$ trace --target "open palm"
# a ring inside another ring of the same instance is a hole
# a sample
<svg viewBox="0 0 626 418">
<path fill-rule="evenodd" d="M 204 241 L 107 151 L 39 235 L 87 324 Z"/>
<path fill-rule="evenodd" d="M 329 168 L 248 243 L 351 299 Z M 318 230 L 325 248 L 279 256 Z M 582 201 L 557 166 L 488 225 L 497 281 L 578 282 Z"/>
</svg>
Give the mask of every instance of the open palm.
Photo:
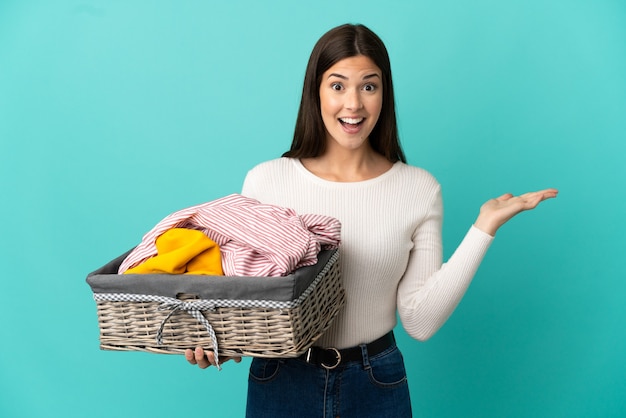
<svg viewBox="0 0 626 418">
<path fill-rule="evenodd" d="M 487 201 L 481 206 L 480 213 L 475 224 L 476 227 L 491 235 L 495 235 L 497 229 L 513 217 L 518 214 L 524 211 L 533 209 L 539 205 L 544 200 L 556 197 L 558 193 L 557 189 L 550 188 L 548 189 L 526 193 L 516 196 L 510 193 L 505 194 L 501 196 Z"/>
</svg>

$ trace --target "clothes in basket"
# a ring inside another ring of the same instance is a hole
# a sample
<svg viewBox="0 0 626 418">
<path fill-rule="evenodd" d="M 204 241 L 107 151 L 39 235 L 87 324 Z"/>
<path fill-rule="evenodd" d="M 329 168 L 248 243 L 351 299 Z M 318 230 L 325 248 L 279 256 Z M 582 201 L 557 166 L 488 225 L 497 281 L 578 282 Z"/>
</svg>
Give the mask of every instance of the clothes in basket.
<svg viewBox="0 0 626 418">
<path fill-rule="evenodd" d="M 305 214 L 299 215 L 292 209 L 261 203 L 256 200 L 237 194 L 233 194 L 223 198 L 177 211 L 166 217 L 144 236 L 142 241 L 128 256 L 119 267 L 120 274 L 157 254 L 156 239 L 167 230 L 174 228 L 188 228 L 202 231 L 220 247 L 224 276 L 283 276 L 301 267 L 317 264 L 317 254 L 322 250 L 336 249 L 339 245 L 341 237 L 341 224 L 337 219 L 323 215 Z"/>
</svg>

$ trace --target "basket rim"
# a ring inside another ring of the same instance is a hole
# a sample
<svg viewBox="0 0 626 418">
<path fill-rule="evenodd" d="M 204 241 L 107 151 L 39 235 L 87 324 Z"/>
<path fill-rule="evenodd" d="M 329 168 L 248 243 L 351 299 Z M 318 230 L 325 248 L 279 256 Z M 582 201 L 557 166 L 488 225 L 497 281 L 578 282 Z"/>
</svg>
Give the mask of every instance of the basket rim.
<svg viewBox="0 0 626 418">
<path fill-rule="evenodd" d="M 181 293 L 196 295 L 198 299 L 207 300 L 270 300 L 284 302 L 292 302 L 300 297 L 317 277 L 331 266 L 338 259 L 339 249 L 323 250 L 318 254 L 318 261 L 315 265 L 302 267 L 287 276 L 273 277 L 227 276 L 155 274 L 117 274 L 117 269 L 125 258 L 125 253 L 87 276 L 86 280 L 94 294 L 128 294 L 161 296 L 175 298 Z"/>
<path fill-rule="evenodd" d="M 303 303 L 306 298 L 312 293 L 324 276 L 338 259 L 338 253 L 334 252 L 323 268 L 300 296 L 296 299 L 289 301 L 263 300 L 251 299 L 244 300 L 240 299 L 195 299 L 182 301 L 181 299 L 166 297 L 158 295 L 152 295 L 125 293 L 94 293 L 94 299 L 98 302 L 156 302 L 177 305 L 184 309 L 213 310 L 217 308 L 259 308 L 282 309 L 291 309 L 296 307 Z"/>
</svg>

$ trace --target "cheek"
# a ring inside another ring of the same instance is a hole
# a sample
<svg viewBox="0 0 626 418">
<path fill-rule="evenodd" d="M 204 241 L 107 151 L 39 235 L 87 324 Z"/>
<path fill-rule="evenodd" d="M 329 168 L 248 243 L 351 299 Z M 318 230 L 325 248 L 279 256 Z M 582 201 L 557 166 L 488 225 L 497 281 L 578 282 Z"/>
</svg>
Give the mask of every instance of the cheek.
<svg viewBox="0 0 626 418">
<path fill-rule="evenodd" d="M 335 115 L 331 108 L 329 107 L 328 103 L 323 101 L 320 106 L 322 121 L 324 125 L 327 130 L 330 129 L 335 118 Z"/>
<path fill-rule="evenodd" d="M 337 98 L 333 97 L 333 95 L 329 95 L 322 93 L 320 95 L 320 105 L 322 113 L 332 115 L 338 112 L 341 106 Z"/>
<path fill-rule="evenodd" d="M 381 113 L 382 109 L 382 100 L 373 100 L 370 104 L 368 108 L 368 110 L 373 121 L 377 121 Z"/>
<path fill-rule="evenodd" d="M 375 117 L 373 118 L 377 120 L 380 116 L 380 112 L 382 112 L 383 108 L 383 101 L 382 97 L 378 99 L 373 103 L 372 104 L 372 113 Z"/>
</svg>

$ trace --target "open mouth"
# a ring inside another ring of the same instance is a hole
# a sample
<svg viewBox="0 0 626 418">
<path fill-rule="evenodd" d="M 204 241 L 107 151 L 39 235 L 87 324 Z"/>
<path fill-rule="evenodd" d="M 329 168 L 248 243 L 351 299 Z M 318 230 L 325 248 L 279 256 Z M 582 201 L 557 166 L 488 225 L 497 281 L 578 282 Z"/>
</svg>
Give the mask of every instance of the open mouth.
<svg viewBox="0 0 626 418">
<path fill-rule="evenodd" d="M 350 128 L 354 128 L 360 125 L 366 119 L 362 118 L 339 118 L 339 122 L 344 126 Z"/>
</svg>

